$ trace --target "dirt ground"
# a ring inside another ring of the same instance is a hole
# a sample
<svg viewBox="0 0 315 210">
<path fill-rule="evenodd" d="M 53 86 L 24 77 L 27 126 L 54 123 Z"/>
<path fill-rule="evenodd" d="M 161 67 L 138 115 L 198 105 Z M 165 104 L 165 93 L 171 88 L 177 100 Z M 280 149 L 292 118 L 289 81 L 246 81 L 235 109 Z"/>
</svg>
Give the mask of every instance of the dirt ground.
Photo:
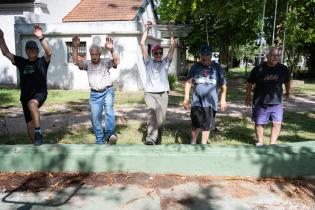
<svg viewBox="0 0 315 210">
<path fill-rule="evenodd" d="M 204 209 L 259 209 L 308 210 L 315 209 L 315 179 L 306 179 L 298 178 L 294 179 L 272 178 L 231 177 L 190 176 L 186 176 L 167 174 L 162 175 L 138 173 L 23 173 L 0 173 L 0 195 L 3 197 L 0 206 L 5 207 L 12 205 L 14 199 L 16 206 L 27 203 L 37 206 L 32 202 L 32 197 L 41 200 L 41 205 L 51 206 L 61 201 L 57 201 L 58 193 L 65 192 L 69 189 L 78 189 L 71 197 L 68 201 L 60 206 L 76 206 L 75 202 L 79 199 L 85 199 L 86 202 L 80 204 L 82 209 L 93 209 L 88 201 L 92 196 L 88 193 L 83 193 L 83 186 L 90 191 L 101 191 L 104 193 L 98 196 L 106 195 L 105 189 L 114 192 L 119 188 L 119 195 L 127 193 L 130 187 L 134 190 L 134 194 L 128 194 L 128 198 L 117 201 L 111 201 L 112 197 L 106 197 L 107 202 L 116 202 L 117 209 L 146 209 L 142 206 L 146 201 L 157 202 L 157 209 L 170 209 L 174 210 L 189 209 L 203 210 Z M 156 209 L 152 203 L 152 208 L 147 209 Z M 100 200 L 98 205 L 103 205 Z M 93 194 L 94 199 L 98 195 Z M 110 203 L 106 203 L 104 207 Z"/>
</svg>

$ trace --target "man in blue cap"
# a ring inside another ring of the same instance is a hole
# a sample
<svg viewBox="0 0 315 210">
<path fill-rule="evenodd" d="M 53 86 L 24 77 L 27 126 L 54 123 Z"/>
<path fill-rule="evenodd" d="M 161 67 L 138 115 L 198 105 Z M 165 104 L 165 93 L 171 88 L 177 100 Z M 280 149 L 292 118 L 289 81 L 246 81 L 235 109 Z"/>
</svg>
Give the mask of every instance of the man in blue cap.
<svg viewBox="0 0 315 210">
<path fill-rule="evenodd" d="M 35 145 L 41 145 L 43 141 L 42 135 L 40 127 L 40 114 L 39 109 L 43 104 L 47 97 L 47 72 L 52 52 L 51 48 L 49 46 L 47 41 L 44 36 L 41 27 L 35 24 L 33 34 L 39 41 L 44 49 L 45 55 L 41 57 L 38 57 L 39 49 L 36 42 L 31 40 L 26 43 L 25 48 L 27 59 L 20 56 L 15 55 L 10 52 L 6 44 L 4 38 L 4 34 L 0 28 L 0 47 L 3 55 L 11 61 L 13 65 L 17 66 L 19 73 L 20 78 L 21 94 L 20 99 L 23 109 L 24 116 L 26 121 L 28 134 L 32 140 Z"/>
<path fill-rule="evenodd" d="M 225 110 L 227 105 L 226 102 L 226 90 L 227 92 L 226 81 L 221 66 L 217 63 L 211 61 L 212 56 L 212 52 L 211 48 L 207 45 L 202 45 L 200 49 L 200 61 L 192 66 L 188 74 L 187 79 L 185 85 L 185 94 L 183 104 L 184 107 L 187 111 L 189 108 L 189 95 L 191 87 L 194 86 L 192 97 L 190 105 L 191 109 L 192 133 L 191 144 L 196 144 L 198 135 L 200 130 L 202 130 L 202 137 L 201 144 L 207 144 L 209 138 L 210 130 L 214 122 L 214 117 L 217 110 L 219 89 L 221 89 L 220 100 L 220 107 L 221 111 Z"/>
</svg>

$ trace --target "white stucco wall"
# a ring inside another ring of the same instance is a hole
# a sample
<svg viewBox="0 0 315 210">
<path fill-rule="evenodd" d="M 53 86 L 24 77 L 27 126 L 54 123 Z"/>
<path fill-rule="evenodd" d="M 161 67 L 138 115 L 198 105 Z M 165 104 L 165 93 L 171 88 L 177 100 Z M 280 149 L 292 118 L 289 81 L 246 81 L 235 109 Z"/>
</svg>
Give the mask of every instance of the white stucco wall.
<svg viewBox="0 0 315 210">
<path fill-rule="evenodd" d="M 53 51 L 52 57 L 48 72 L 48 85 L 50 86 L 68 89 L 89 89 L 87 75 L 85 71 L 81 71 L 74 65 L 67 62 L 66 42 L 71 42 L 72 37 L 75 35 L 79 35 L 81 41 L 85 41 L 87 45 L 87 59 L 90 59 L 88 50 L 90 45 L 96 41 L 100 46 L 104 46 L 106 36 L 109 35 L 113 38 L 116 52 L 120 54 L 121 62 L 117 69 L 110 70 L 116 78 L 115 85 L 119 90 L 128 90 L 133 91 L 141 89 L 143 85 L 142 81 L 145 77 L 145 71 L 140 47 L 139 43 L 141 34 L 134 31 L 138 24 L 133 21 L 128 21 L 124 22 L 118 22 L 90 23 L 48 24 L 42 25 L 46 36 Z M 23 24 L 21 25 L 16 25 L 16 33 L 20 35 L 21 39 L 21 47 L 19 50 L 23 56 L 25 56 L 24 47 L 27 40 L 35 38 L 31 35 L 32 29 L 32 24 Z M 41 47 L 40 55 L 43 55 L 43 50 Z M 152 40 L 152 42 L 156 42 L 158 40 Z M 36 40 L 39 45 L 41 44 Z"/>
<path fill-rule="evenodd" d="M 0 29 L 3 31 L 5 40 L 8 47 L 11 53 L 15 54 L 15 47 L 14 26 L 14 15 L 0 15 Z M 17 82 L 17 74 L 16 69 L 9 60 L 0 53 L 0 84 L 16 84 Z"/>
<path fill-rule="evenodd" d="M 0 28 L 5 31 L 6 41 L 11 52 L 17 55 L 25 56 L 24 47 L 27 40 L 35 38 L 32 35 L 34 23 L 40 23 L 53 51 L 52 57 L 48 72 L 48 85 L 51 87 L 57 87 L 67 89 L 89 89 L 86 71 L 81 71 L 74 65 L 67 62 L 66 42 L 70 41 L 74 35 L 79 35 L 82 41 L 87 42 L 87 55 L 89 60 L 88 48 L 96 37 L 101 37 L 103 47 L 105 38 L 108 34 L 113 37 L 116 50 L 119 54 L 121 59 L 121 63 L 116 70 L 111 70 L 113 76 L 116 78 L 115 85 L 119 90 L 141 90 L 145 79 L 145 70 L 142 58 L 142 53 L 140 47 L 140 41 L 143 29 L 143 22 L 150 20 L 155 23 L 155 18 L 150 4 L 143 14 L 143 17 L 139 21 L 119 21 L 62 23 L 62 18 L 81 0 L 53 0 L 36 0 L 36 4 L 34 8 L 28 6 L 21 8 L 11 8 L 13 13 L 9 12 L 1 13 L 0 7 L 0 18 L 1 16 Z M 0 56 L 0 84 L 17 84 L 17 79 L 16 68 L 6 59 Z M 153 45 L 160 43 L 163 40 L 155 38 L 160 36 L 160 32 L 153 28 L 148 38 L 147 43 Z M 170 68 L 170 73 L 176 73 L 177 69 L 177 52 L 175 51 L 173 61 Z M 43 48 L 39 54 L 43 55 Z M 165 52 L 167 55 L 167 46 Z"/>
<path fill-rule="evenodd" d="M 20 33 L 15 34 L 15 28 L 18 28 L 26 23 L 28 24 L 37 23 L 62 23 L 62 18 L 70 12 L 81 0 L 53 0 L 55 1 L 47 0 L 36 0 L 35 4 L 31 3 L 19 4 L 8 4 L 0 5 L 0 28 L 4 33 L 6 43 L 11 53 L 18 55 L 22 55 L 25 53 L 23 47 L 21 47 Z M 0 84 L 17 84 L 18 80 L 16 67 L 6 58 L 0 54 Z M 71 69 L 67 78 L 72 75 L 75 79 L 78 78 L 76 84 L 81 84 L 82 88 L 86 88 L 86 84 L 82 81 L 82 74 L 87 74 L 84 72 L 77 72 L 73 74 Z M 66 64 L 62 64 L 54 65 L 51 72 L 60 72 L 56 78 L 61 79 L 58 81 L 63 81 L 63 79 L 58 77 L 63 76 L 61 69 L 63 69 Z M 58 49 L 57 52 L 61 52 L 61 42 L 63 41 L 57 39 L 51 42 Z M 57 53 L 52 59 L 52 63 L 58 60 L 59 61 L 63 54 Z M 33 29 L 31 25 L 26 34 L 31 34 Z M 30 35 L 29 38 L 33 38 Z M 75 86 L 73 87 L 80 88 Z"/>
</svg>

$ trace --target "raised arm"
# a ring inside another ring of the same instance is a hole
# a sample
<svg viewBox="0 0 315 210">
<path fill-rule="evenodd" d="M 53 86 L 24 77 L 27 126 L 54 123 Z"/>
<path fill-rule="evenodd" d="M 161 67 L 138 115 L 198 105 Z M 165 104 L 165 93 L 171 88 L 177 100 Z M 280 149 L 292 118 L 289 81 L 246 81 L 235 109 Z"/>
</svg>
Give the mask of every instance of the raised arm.
<svg viewBox="0 0 315 210">
<path fill-rule="evenodd" d="M 173 55 L 176 45 L 176 44 L 173 31 L 171 26 L 169 25 L 167 25 L 168 32 L 170 37 L 170 48 L 168 52 L 168 55 L 167 56 L 170 61 L 172 60 Z"/>
<path fill-rule="evenodd" d="M 45 52 L 45 61 L 48 62 L 49 62 L 51 58 L 52 52 L 51 48 L 50 48 L 48 43 L 43 34 L 42 29 L 39 25 L 34 25 L 34 28 L 33 35 L 37 37 L 39 40 Z"/>
<path fill-rule="evenodd" d="M 106 40 L 105 49 L 109 50 L 113 58 L 113 67 L 116 68 L 117 68 L 117 66 L 120 62 L 120 58 L 118 54 L 114 51 L 113 45 L 113 41 L 111 37 L 107 37 Z"/>
<path fill-rule="evenodd" d="M 73 63 L 78 66 L 80 70 L 83 70 L 84 69 L 84 65 L 83 61 L 78 60 L 78 49 L 80 45 L 80 38 L 78 36 L 74 36 L 72 39 L 72 55 Z"/>
<path fill-rule="evenodd" d="M 4 37 L 3 31 L 0 28 L 0 46 L 2 54 L 10 60 L 13 64 L 15 63 L 14 60 L 14 56 L 9 50 L 5 42 Z"/>
<path fill-rule="evenodd" d="M 141 47 L 143 55 L 143 58 L 146 59 L 147 59 L 148 55 L 149 55 L 146 47 L 146 42 L 149 31 L 152 27 L 152 22 L 148 21 L 147 20 L 147 24 L 145 24 L 145 30 L 142 36 L 141 43 Z"/>
<path fill-rule="evenodd" d="M 189 97 L 190 91 L 192 84 L 192 78 L 190 79 L 188 79 L 185 84 L 184 96 L 184 100 L 183 103 L 184 109 L 188 110 L 189 108 Z"/>
</svg>

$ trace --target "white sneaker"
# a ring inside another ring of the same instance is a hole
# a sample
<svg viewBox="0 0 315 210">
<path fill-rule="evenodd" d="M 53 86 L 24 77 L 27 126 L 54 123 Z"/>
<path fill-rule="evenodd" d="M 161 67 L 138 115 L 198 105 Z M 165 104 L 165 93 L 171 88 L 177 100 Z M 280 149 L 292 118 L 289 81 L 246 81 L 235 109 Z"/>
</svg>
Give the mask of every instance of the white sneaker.
<svg viewBox="0 0 315 210">
<path fill-rule="evenodd" d="M 259 147 L 265 145 L 262 143 L 258 142 L 257 144 L 256 142 L 256 147 Z"/>
<path fill-rule="evenodd" d="M 117 136 L 113 134 L 113 135 L 110 136 L 108 140 L 108 144 L 113 145 L 115 145 L 117 141 Z"/>
</svg>

